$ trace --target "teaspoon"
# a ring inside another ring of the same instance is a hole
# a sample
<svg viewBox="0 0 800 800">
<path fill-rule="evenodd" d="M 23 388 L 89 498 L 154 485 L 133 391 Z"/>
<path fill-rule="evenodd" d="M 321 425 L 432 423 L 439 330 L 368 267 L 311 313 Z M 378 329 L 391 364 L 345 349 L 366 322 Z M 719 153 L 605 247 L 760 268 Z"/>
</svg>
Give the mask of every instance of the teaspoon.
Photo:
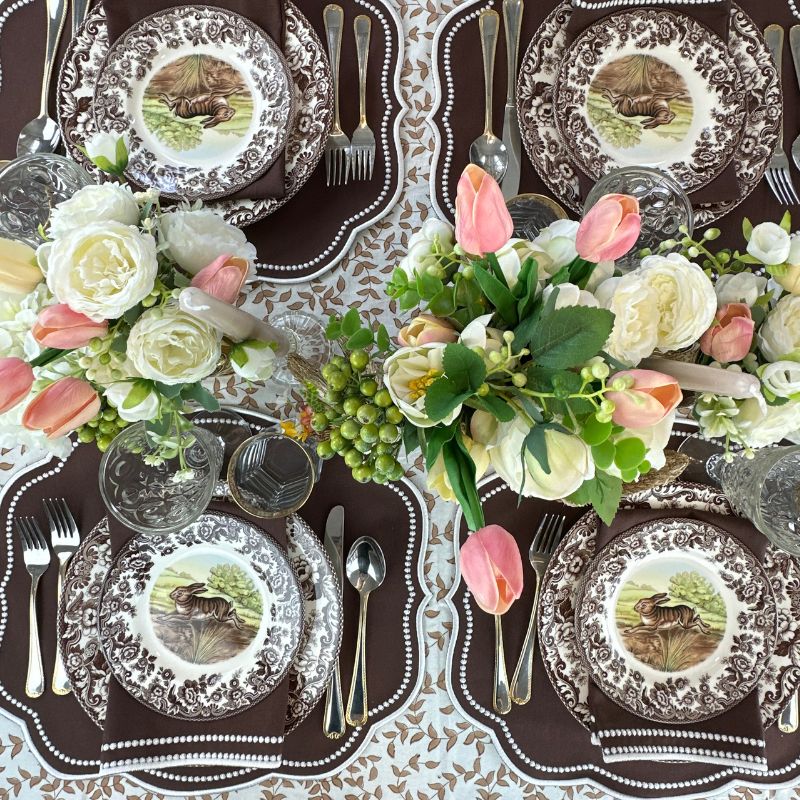
<svg viewBox="0 0 800 800">
<path fill-rule="evenodd" d="M 359 620 L 355 659 L 346 714 L 347 723 L 354 727 L 363 725 L 367 722 L 368 712 L 366 665 L 366 639 L 367 605 L 370 593 L 382 584 L 386 574 L 386 566 L 383 553 L 379 545 L 373 538 L 366 536 L 356 540 L 350 548 L 345 565 L 348 580 L 360 595 Z"/>
<path fill-rule="evenodd" d="M 493 85 L 494 62 L 499 28 L 499 16 L 496 11 L 488 10 L 481 13 L 479 19 L 485 83 L 485 132 L 473 142 L 470 148 L 470 161 L 483 169 L 498 182 L 502 180 L 508 165 L 508 151 L 502 140 L 497 138 L 492 131 Z"/>
</svg>

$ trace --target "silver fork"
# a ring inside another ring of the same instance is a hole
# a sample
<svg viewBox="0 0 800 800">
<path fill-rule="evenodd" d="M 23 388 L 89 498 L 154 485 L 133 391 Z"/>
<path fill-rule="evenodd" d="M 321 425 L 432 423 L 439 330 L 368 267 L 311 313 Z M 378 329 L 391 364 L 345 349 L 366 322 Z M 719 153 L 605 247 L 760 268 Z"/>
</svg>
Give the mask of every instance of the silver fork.
<svg viewBox="0 0 800 800">
<path fill-rule="evenodd" d="M 326 180 L 327 186 L 347 183 L 351 159 L 350 141 L 341 128 L 339 104 L 339 73 L 342 31 L 344 13 L 340 5 L 330 4 L 324 8 L 323 16 L 326 33 L 328 52 L 332 71 L 334 95 L 334 118 L 333 127 L 328 137 L 325 150 Z"/>
<path fill-rule="evenodd" d="M 800 86 L 800 25 L 793 25 L 790 30 L 790 48 L 793 60 L 798 86 Z M 800 169 L 800 134 L 794 140 L 791 148 L 791 152 L 793 160 L 798 169 Z"/>
<path fill-rule="evenodd" d="M 358 15 L 354 22 L 359 81 L 359 109 L 360 121 L 352 137 L 351 153 L 353 178 L 357 180 L 367 180 L 372 178 L 376 148 L 376 143 L 374 134 L 367 123 L 366 114 L 366 90 L 367 68 L 371 28 L 371 19 L 365 15 Z"/>
<path fill-rule="evenodd" d="M 800 199 L 794 188 L 789 170 L 789 164 L 788 159 L 783 149 L 783 120 L 781 120 L 781 126 L 778 132 L 778 140 L 774 154 L 768 165 L 765 175 L 767 181 L 773 193 L 780 203 L 788 205 L 800 203 Z M 765 28 L 764 36 L 779 74 L 781 73 L 784 34 L 783 29 L 780 25 L 772 24 Z"/>
<path fill-rule="evenodd" d="M 39 580 L 48 568 L 51 556 L 44 537 L 35 519 L 31 517 L 22 517 L 16 520 L 16 527 L 21 539 L 25 567 L 31 578 L 29 601 L 29 641 L 28 662 L 25 689 L 26 695 L 33 698 L 39 697 L 44 693 L 45 683 L 39 637 L 36 602 Z"/>
<path fill-rule="evenodd" d="M 540 591 L 546 568 L 551 556 L 561 540 L 566 519 L 562 515 L 546 514 L 541 521 L 530 547 L 529 558 L 536 575 L 536 587 L 529 624 L 520 657 L 512 680 L 511 695 L 514 702 L 521 705 L 529 701 L 532 694 L 532 680 L 533 660 L 536 638 L 536 624 Z"/>
<path fill-rule="evenodd" d="M 60 498 L 56 499 L 44 499 L 44 505 L 50 528 L 52 549 L 59 561 L 57 592 L 57 604 L 61 603 L 62 586 L 68 561 L 77 549 L 80 543 L 80 537 L 78 527 L 64 499 Z M 56 629 L 56 653 L 52 684 L 52 691 L 58 695 L 67 695 L 71 689 L 69 680 L 62 661 L 58 628 L 57 624 Z"/>
</svg>

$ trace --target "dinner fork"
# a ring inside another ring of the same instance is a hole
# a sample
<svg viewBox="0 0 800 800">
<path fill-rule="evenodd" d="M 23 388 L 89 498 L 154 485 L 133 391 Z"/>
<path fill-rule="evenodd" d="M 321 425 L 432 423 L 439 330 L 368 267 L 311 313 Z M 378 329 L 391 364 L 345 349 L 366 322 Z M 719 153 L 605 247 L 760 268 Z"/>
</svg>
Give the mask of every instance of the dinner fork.
<svg viewBox="0 0 800 800">
<path fill-rule="evenodd" d="M 351 159 L 350 141 L 341 128 L 339 101 L 339 75 L 342 29 L 344 13 L 340 5 L 330 4 L 324 8 L 323 16 L 326 33 L 328 53 L 332 71 L 334 98 L 334 116 L 333 127 L 328 137 L 325 150 L 326 185 L 338 185 L 347 183 Z"/>
<path fill-rule="evenodd" d="M 800 203 L 790 176 L 788 159 L 783 149 L 783 120 L 781 120 L 781 126 L 778 132 L 778 137 L 775 151 L 768 165 L 765 176 L 772 191 L 780 203 L 789 205 Z M 779 74 L 781 73 L 784 32 L 782 27 L 774 23 L 765 28 L 764 36 Z"/>
<path fill-rule="evenodd" d="M 374 133 L 367 124 L 366 113 L 366 91 L 367 67 L 371 28 L 371 19 L 365 15 L 360 15 L 355 18 L 354 24 L 359 80 L 359 111 L 360 119 L 359 124 L 352 136 L 351 149 L 352 171 L 354 179 L 361 180 L 371 179 L 373 174 L 376 145 Z"/>
<path fill-rule="evenodd" d="M 50 529 L 52 549 L 59 561 L 57 592 L 57 605 L 61 602 L 62 586 L 68 561 L 77 549 L 80 543 L 80 537 L 78 527 L 64 499 L 44 499 L 44 506 Z M 58 628 L 57 624 L 56 629 L 56 654 L 52 685 L 53 692 L 58 695 L 67 695 L 71 689 L 69 680 L 62 662 Z"/>
<path fill-rule="evenodd" d="M 33 698 L 40 697 L 44 692 L 45 684 L 39 637 L 36 602 L 39 580 L 46 571 L 50 562 L 50 554 L 44 537 L 35 519 L 31 517 L 21 517 L 15 523 L 21 540 L 25 567 L 31 578 L 29 601 L 29 642 L 28 663 L 25 689 L 26 695 Z"/>
<path fill-rule="evenodd" d="M 551 556 L 561 540 L 566 519 L 563 515 L 546 514 L 541 521 L 530 547 L 529 558 L 536 575 L 536 587 L 529 624 L 520 657 L 512 680 L 511 695 L 514 702 L 521 705 L 529 702 L 532 692 L 532 679 L 533 659 L 535 647 L 539 596 L 546 568 Z"/>
</svg>

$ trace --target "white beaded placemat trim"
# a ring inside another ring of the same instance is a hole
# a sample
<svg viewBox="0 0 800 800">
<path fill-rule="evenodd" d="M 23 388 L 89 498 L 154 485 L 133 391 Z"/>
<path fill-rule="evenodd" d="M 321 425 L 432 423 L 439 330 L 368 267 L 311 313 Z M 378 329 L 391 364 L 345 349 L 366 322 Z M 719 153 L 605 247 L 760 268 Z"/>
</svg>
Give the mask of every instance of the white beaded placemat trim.
<svg viewBox="0 0 800 800">
<path fill-rule="evenodd" d="M 199 753 L 183 758 L 166 758 L 159 756 L 124 759 L 102 763 L 98 772 L 99 776 L 114 774 L 124 771 L 135 771 L 143 769 L 153 769 L 161 766 L 180 767 L 222 766 L 231 767 L 247 766 L 254 768 L 272 768 L 279 767 L 282 762 L 280 757 L 251 754 L 227 754 L 223 757 L 213 753 Z"/>
<path fill-rule="evenodd" d="M 699 731 L 666 729 L 608 729 L 594 733 L 599 739 L 636 736 L 658 736 L 672 738 L 706 739 L 747 745 L 755 747 L 764 747 L 766 743 L 763 739 L 757 739 L 725 734 Z"/>
<path fill-rule="evenodd" d="M 223 734 L 211 734 L 209 735 L 187 735 L 181 736 L 149 738 L 116 742 L 102 743 L 101 751 L 160 745 L 207 742 L 229 742 L 263 744 L 281 744 L 284 740 L 284 736 L 266 736 Z"/>
</svg>

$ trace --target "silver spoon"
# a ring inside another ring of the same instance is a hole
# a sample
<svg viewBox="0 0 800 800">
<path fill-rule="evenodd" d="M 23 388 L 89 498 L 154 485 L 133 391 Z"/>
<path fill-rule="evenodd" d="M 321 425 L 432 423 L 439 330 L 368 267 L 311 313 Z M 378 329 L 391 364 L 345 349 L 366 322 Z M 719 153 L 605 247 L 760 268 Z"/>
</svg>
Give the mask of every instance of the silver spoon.
<svg viewBox="0 0 800 800">
<path fill-rule="evenodd" d="M 17 157 L 38 153 L 54 152 L 59 143 L 61 136 L 59 125 L 48 114 L 48 102 L 51 77 L 58 44 L 66 16 L 67 0 L 46 0 L 47 21 L 45 57 L 42 84 L 39 116 L 27 123 L 19 134 L 17 148 Z"/>
<path fill-rule="evenodd" d="M 487 10 L 481 13 L 479 19 L 485 83 L 485 132 L 475 140 L 470 147 L 470 161 L 483 169 L 498 182 L 502 180 L 508 165 L 508 152 L 505 144 L 492 133 L 492 107 L 494 62 L 499 28 L 499 16 L 496 11 Z"/>
<path fill-rule="evenodd" d="M 345 565 L 348 580 L 360 594 L 359 620 L 355 659 L 346 714 L 346 722 L 354 727 L 365 725 L 368 717 L 366 662 L 366 639 L 367 605 L 370 593 L 382 584 L 386 573 L 386 566 L 383 553 L 379 545 L 372 537 L 365 536 L 356 540 L 350 548 Z"/>
</svg>

